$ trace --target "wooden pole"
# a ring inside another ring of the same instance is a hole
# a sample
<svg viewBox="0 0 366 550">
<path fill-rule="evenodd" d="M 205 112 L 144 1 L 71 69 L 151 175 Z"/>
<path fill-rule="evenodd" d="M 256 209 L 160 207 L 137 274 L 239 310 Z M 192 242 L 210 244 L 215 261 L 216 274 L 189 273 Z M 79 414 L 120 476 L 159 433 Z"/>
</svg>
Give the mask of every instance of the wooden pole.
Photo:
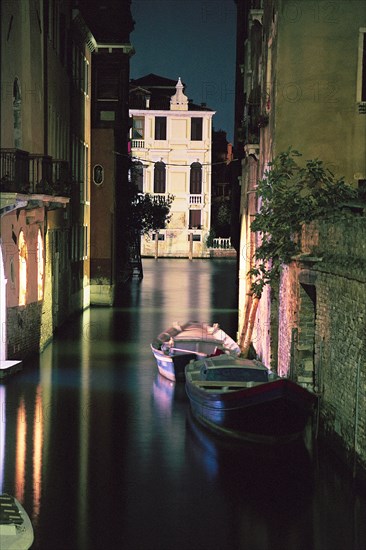
<svg viewBox="0 0 366 550">
<path fill-rule="evenodd" d="M 193 233 L 190 233 L 189 236 L 189 260 L 192 260 L 193 256 Z"/>
<path fill-rule="evenodd" d="M 158 258 L 158 253 L 159 237 L 159 233 L 157 230 L 155 233 L 155 260 L 159 259 Z"/>
<path fill-rule="evenodd" d="M 245 358 L 247 357 L 252 339 L 253 332 L 255 320 L 259 302 L 259 297 L 253 296 L 249 315 L 248 322 L 246 329 L 246 331 L 242 333 L 240 342 L 239 346 L 241 350 L 241 356 Z"/>
</svg>

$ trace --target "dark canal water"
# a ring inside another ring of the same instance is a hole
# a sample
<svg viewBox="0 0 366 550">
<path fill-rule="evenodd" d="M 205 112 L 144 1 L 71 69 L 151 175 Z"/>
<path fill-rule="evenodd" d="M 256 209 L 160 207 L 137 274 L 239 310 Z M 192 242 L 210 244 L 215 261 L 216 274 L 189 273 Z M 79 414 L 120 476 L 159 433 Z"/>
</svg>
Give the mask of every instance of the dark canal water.
<svg viewBox="0 0 366 550">
<path fill-rule="evenodd" d="M 366 497 L 332 456 L 310 443 L 291 446 L 275 453 L 224 447 L 211 439 L 191 421 L 184 386 L 172 384 L 158 375 L 149 344 L 154 336 L 175 321 L 202 320 L 217 322 L 235 338 L 237 321 L 235 277 L 235 263 L 230 260 L 144 260 L 144 280 L 127 284 L 124 305 L 118 308 L 92 308 L 68 324 L 39 358 L 0 387 L 1 416 L 0 461 L 0 489 L 17 497 L 29 512 L 35 531 L 34 549 L 55 550 L 366 550 Z"/>
</svg>

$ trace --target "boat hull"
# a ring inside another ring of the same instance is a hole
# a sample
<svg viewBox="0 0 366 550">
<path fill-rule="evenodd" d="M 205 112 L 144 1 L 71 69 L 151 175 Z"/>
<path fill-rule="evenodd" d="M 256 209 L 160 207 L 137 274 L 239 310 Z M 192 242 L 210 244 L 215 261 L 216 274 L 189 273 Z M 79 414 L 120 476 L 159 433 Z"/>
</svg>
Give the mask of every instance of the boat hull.
<svg viewBox="0 0 366 550">
<path fill-rule="evenodd" d="M 34 539 L 34 534 L 32 524 L 28 515 L 20 503 L 16 498 L 5 493 L 0 495 L 0 505 L 1 509 L 0 518 L 0 547 L 9 550 L 27 550 L 32 546 Z"/>
<path fill-rule="evenodd" d="M 293 441 L 301 436 L 316 402 L 316 397 L 305 389 L 287 379 L 279 378 L 275 374 L 271 380 L 264 382 L 244 382 L 232 381 L 232 386 L 215 386 L 215 381 L 209 381 L 206 386 L 204 380 L 193 380 L 189 373 L 190 365 L 186 368 L 186 389 L 190 402 L 192 413 L 197 420 L 207 428 L 222 435 L 241 440 L 259 443 L 273 444 Z M 240 384 L 247 387 L 234 387 Z"/>
<path fill-rule="evenodd" d="M 221 329 L 216 325 L 210 325 L 206 323 L 193 322 L 189 322 L 181 326 L 172 327 L 160 334 L 151 344 L 151 349 L 156 361 L 159 373 L 170 380 L 179 382 L 185 380 L 185 368 L 190 361 L 213 355 L 217 353 L 229 354 L 236 358 L 240 353 L 240 349 L 236 342 Z"/>
<path fill-rule="evenodd" d="M 196 360 L 198 356 L 194 353 L 189 353 L 182 355 L 170 356 L 172 357 L 166 355 L 159 350 L 152 347 L 153 355 L 154 355 L 159 373 L 168 379 L 172 381 L 184 381 L 185 377 L 185 368 L 190 361 L 191 360 Z"/>
</svg>

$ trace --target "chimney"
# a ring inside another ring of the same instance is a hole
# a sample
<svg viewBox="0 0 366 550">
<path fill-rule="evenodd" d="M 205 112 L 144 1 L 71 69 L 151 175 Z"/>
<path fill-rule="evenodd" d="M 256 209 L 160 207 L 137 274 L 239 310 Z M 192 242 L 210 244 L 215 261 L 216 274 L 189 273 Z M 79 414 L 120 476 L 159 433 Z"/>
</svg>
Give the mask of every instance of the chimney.
<svg viewBox="0 0 366 550">
<path fill-rule="evenodd" d="M 233 159 L 233 147 L 231 143 L 229 143 L 227 144 L 227 148 L 226 163 L 229 164 Z"/>
</svg>

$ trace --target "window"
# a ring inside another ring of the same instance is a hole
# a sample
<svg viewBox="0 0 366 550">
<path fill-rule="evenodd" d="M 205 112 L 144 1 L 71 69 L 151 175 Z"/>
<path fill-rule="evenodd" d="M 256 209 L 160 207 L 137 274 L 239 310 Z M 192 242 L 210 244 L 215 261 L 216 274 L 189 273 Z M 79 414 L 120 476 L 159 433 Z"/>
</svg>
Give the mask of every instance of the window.
<svg viewBox="0 0 366 550">
<path fill-rule="evenodd" d="M 201 210 L 189 210 L 189 229 L 201 229 Z"/>
<path fill-rule="evenodd" d="M 364 27 L 360 29 L 359 36 L 359 49 L 358 47 L 359 54 L 358 61 L 357 82 L 357 103 L 366 103 L 366 28 Z"/>
<path fill-rule="evenodd" d="M 188 233 L 187 240 L 190 241 L 192 237 L 192 241 L 194 242 L 200 242 L 201 240 L 201 235 L 199 234 L 194 234 L 190 233 L 189 235 Z"/>
<path fill-rule="evenodd" d="M 98 186 L 102 184 L 104 180 L 104 169 L 102 165 L 98 164 L 96 164 L 93 168 L 93 180 L 96 186 L 97 185 Z"/>
<path fill-rule="evenodd" d="M 155 140 L 166 140 L 166 117 L 155 117 Z"/>
<path fill-rule="evenodd" d="M 115 120 L 115 111 L 111 110 L 112 111 L 101 110 L 100 113 L 100 119 L 101 121 L 110 122 Z"/>
<path fill-rule="evenodd" d="M 144 138 L 144 117 L 134 117 L 133 120 L 133 128 L 132 139 L 143 140 Z"/>
<path fill-rule="evenodd" d="M 191 164 L 190 171 L 190 194 L 201 194 L 202 192 L 202 166 L 199 162 L 195 162 Z"/>
<path fill-rule="evenodd" d="M 143 165 L 141 162 L 137 161 L 138 162 L 133 162 L 130 171 L 130 176 L 132 183 L 134 183 L 137 187 L 138 188 L 138 192 L 143 192 Z"/>
<path fill-rule="evenodd" d="M 166 191 L 166 166 L 163 161 L 162 163 L 161 161 L 155 163 L 154 172 L 154 193 L 165 193 Z"/>
<path fill-rule="evenodd" d="M 191 140 L 194 141 L 198 141 L 202 140 L 202 129 L 203 121 L 202 117 L 192 117 L 191 122 Z"/>
</svg>

